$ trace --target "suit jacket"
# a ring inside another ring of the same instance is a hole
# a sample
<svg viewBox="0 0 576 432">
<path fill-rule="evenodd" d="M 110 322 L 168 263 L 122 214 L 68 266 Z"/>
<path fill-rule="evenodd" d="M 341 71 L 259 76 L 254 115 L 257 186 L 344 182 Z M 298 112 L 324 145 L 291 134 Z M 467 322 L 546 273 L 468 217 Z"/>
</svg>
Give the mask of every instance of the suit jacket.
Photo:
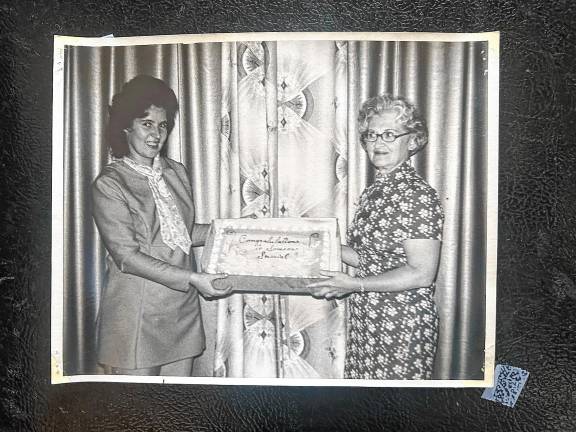
<svg viewBox="0 0 576 432">
<path fill-rule="evenodd" d="M 172 250 L 163 243 L 155 203 L 146 177 L 130 168 L 121 160 L 105 167 L 93 184 L 92 194 L 94 219 L 108 254 L 107 260 L 108 268 L 107 280 L 102 291 L 98 322 L 98 362 L 111 366 L 131 369 L 152 367 L 199 355 L 203 351 L 205 341 L 197 290 L 188 284 L 190 273 L 196 270 L 194 256 L 191 250 L 189 256 L 179 249 Z M 163 176 L 171 191 L 194 244 L 198 243 L 194 230 L 194 207 L 190 183 L 184 166 L 168 158 L 162 158 Z"/>
</svg>

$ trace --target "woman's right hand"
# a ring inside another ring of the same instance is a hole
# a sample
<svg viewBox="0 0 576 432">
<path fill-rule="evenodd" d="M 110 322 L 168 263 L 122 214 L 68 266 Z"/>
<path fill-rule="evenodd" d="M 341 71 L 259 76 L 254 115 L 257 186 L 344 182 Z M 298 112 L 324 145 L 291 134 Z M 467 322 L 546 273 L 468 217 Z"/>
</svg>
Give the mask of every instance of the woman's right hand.
<svg viewBox="0 0 576 432">
<path fill-rule="evenodd" d="M 212 282 L 217 279 L 225 279 L 229 275 L 225 274 L 193 273 L 190 277 L 190 284 L 199 291 L 204 298 L 210 299 L 224 297 L 230 294 L 232 290 L 232 285 L 227 284 L 221 289 L 215 287 Z"/>
</svg>

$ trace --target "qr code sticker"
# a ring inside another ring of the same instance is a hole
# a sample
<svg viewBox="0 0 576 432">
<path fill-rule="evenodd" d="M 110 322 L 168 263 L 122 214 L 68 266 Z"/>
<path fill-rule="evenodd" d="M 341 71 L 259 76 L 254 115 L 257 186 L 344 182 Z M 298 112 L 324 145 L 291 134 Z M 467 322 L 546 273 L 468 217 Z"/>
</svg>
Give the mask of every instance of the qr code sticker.
<svg viewBox="0 0 576 432">
<path fill-rule="evenodd" d="M 481 397 L 484 399 L 494 401 L 513 408 L 520 394 L 529 375 L 527 371 L 519 368 L 507 365 L 497 365 L 495 369 L 495 383 L 494 387 L 486 389 Z"/>
</svg>

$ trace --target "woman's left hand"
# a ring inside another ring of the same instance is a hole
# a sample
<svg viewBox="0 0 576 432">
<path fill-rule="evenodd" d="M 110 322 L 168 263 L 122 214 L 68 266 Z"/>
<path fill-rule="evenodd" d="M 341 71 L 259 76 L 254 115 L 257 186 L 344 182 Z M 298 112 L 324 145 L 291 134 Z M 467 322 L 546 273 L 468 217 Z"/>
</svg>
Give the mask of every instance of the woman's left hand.
<svg viewBox="0 0 576 432">
<path fill-rule="evenodd" d="M 341 298 L 352 293 L 360 291 L 360 283 L 358 279 L 350 276 L 346 273 L 334 271 L 323 271 L 319 271 L 322 276 L 327 276 L 328 278 L 306 285 L 312 295 L 317 298 L 324 298 L 328 299 Z"/>
</svg>

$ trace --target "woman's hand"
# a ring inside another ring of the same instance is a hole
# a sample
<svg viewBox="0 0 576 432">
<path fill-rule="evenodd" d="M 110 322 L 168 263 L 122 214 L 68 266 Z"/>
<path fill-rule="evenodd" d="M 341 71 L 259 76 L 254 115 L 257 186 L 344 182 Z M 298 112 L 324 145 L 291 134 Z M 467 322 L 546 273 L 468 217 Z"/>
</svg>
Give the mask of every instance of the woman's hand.
<svg viewBox="0 0 576 432">
<path fill-rule="evenodd" d="M 320 280 L 320 281 L 309 284 L 307 287 L 312 295 L 317 298 L 324 298 L 328 299 L 341 298 L 352 293 L 360 291 L 360 281 L 356 278 L 352 277 L 345 273 L 334 271 L 320 271 L 321 276 L 328 276 L 329 278 Z"/>
<path fill-rule="evenodd" d="M 224 279 L 229 276 L 226 274 L 219 274 L 197 273 L 193 273 L 190 278 L 190 284 L 194 286 L 200 293 L 204 298 L 210 299 L 222 297 L 229 295 L 232 289 L 232 285 L 225 285 L 225 287 L 221 289 L 216 288 L 212 283 L 215 279 Z"/>
</svg>

